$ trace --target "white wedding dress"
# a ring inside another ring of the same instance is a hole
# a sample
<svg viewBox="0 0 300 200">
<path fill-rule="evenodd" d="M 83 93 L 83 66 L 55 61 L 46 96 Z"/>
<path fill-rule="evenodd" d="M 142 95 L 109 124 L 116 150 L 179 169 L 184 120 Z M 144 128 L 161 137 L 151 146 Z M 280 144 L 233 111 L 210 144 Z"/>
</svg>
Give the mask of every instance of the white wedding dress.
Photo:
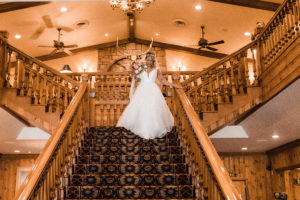
<svg viewBox="0 0 300 200">
<path fill-rule="evenodd" d="M 168 107 L 160 89 L 155 82 L 157 77 L 157 68 L 149 72 L 149 75 L 145 70 L 138 75 L 141 80 L 140 84 L 136 89 L 128 105 L 122 114 L 117 124 L 117 127 L 123 127 L 131 131 L 135 134 L 143 138 L 148 139 L 160 138 L 170 131 L 174 125 L 174 119 Z"/>
</svg>

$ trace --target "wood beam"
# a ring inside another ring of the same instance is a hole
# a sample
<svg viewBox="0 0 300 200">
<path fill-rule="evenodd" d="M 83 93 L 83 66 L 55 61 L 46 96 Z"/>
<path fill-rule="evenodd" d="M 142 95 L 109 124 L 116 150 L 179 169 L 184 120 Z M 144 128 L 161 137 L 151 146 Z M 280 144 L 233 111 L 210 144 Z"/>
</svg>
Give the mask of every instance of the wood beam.
<svg viewBox="0 0 300 200">
<path fill-rule="evenodd" d="M 164 43 L 158 42 L 153 42 L 153 46 L 163 48 L 172 50 L 188 52 L 193 54 L 207 57 L 219 59 L 223 58 L 227 56 L 227 54 L 219 53 L 210 51 L 200 50 L 192 48 L 176 45 Z M 150 40 L 136 39 L 135 38 L 135 42 L 141 44 L 148 45 L 152 42 Z"/>
<path fill-rule="evenodd" d="M 129 40 L 130 42 L 134 42 L 135 40 L 135 27 L 136 29 L 135 17 L 134 13 L 132 13 L 128 15 L 129 21 Z"/>
<path fill-rule="evenodd" d="M 112 42 L 104 43 L 95 45 L 87 46 L 88 47 L 83 47 L 71 50 L 69 50 L 73 53 L 78 53 L 84 51 L 94 50 L 98 49 L 107 48 L 111 47 L 116 46 L 116 41 L 114 41 Z M 45 61 L 60 58 L 69 56 L 69 55 L 63 52 L 58 53 L 53 55 L 44 55 L 36 57 L 38 59 L 42 61 Z M 121 45 L 129 43 L 129 39 L 118 40 L 119 45 Z"/>
<path fill-rule="evenodd" d="M 170 44 L 158 42 L 154 42 L 153 45 L 154 46 L 167 49 L 186 52 L 191 53 L 197 55 L 213 58 L 219 59 L 223 58 L 228 55 L 226 54 L 220 53 L 202 50 L 181 46 Z M 111 47 L 116 46 L 116 41 L 112 42 L 105 43 L 84 47 L 71 50 L 69 50 L 73 53 L 78 53 L 84 51 L 99 49 Z M 69 56 L 69 55 L 63 52 L 52 55 L 44 55 L 36 57 L 38 59 L 42 61 L 45 61 L 64 57 Z M 150 45 L 151 41 L 149 40 L 145 40 L 134 38 L 133 41 L 130 41 L 130 38 L 127 39 L 119 40 L 119 45 L 126 44 L 130 43 L 130 42 L 134 42 L 139 44 Z"/>
<path fill-rule="evenodd" d="M 48 4 L 51 2 L 49 1 L 44 1 L 42 2 L 12 2 L 0 4 L 0 13 L 8 12 L 18 10 L 32 7 L 37 6 Z"/>
<path fill-rule="evenodd" d="M 210 1 L 224 3 L 229 4 L 241 6 L 252 8 L 261 9 L 271 11 L 276 11 L 280 4 L 271 2 L 264 1 L 258 0 L 255 1 L 251 0 L 207 0 Z"/>
</svg>

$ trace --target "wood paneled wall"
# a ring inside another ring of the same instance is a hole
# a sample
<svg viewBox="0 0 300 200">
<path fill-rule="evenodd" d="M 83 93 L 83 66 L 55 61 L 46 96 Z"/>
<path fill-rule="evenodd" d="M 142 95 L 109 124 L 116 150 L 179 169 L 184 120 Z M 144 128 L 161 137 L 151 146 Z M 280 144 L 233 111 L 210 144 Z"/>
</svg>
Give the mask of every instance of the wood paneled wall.
<svg viewBox="0 0 300 200">
<path fill-rule="evenodd" d="M 38 155 L 0 155 L 0 200 L 6 200 L 13 199 L 14 195 L 15 195 L 17 172 L 17 168 L 21 167 L 28 168 L 32 167 L 34 163 L 34 162 Z"/>
<path fill-rule="evenodd" d="M 231 176 L 232 180 L 241 181 L 245 181 L 246 185 L 246 192 L 247 200 L 268 200 L 272 199 L 271 185 L 270 178 L 270 171 L 267 170 L 268 164 L 268 158 L 266 154 L 262 153 L 219 153 L 228 171 Z"/>
<path fill-rule="evenodd" d="M 300 166 L 300 139 L 299 139 L 292 142 L 279 147 L 274 149 L 267 152 L 268 156 L 269 156 L 272 169 L 271 177 L 272 185 L 272 192 L 284 192 L 288 195 L 288 199 L 296 200 L 300 200 L 300 185 L 295 185 L 295 179 L 300 179 L 300 170 L 298 169 Z"/>
<path fill-rule="evenodd" d="M 268 156 L 269 155 L 272 167 L 272 169 L 279 171 L 281 171 L 291 169 L 300 168 L 300 139 L 294 141 L 274 149 L 267 152 Z"/>
</svg>

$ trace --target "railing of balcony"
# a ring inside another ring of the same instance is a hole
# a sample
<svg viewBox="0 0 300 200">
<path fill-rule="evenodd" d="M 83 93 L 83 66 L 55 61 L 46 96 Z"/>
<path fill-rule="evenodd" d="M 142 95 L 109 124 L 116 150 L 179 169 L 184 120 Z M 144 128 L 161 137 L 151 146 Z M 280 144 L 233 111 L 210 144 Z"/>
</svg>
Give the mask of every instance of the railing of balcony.
<svg viewBox="0 0 300 200">
<path fill-rule="evenodd" d="M 66 109 L 80 84 L 69 77 L 62 74 L 38 60 L 27 55 L 23 52 L 10 45 L 4 38 L 0 36 L 0 74 L 2 81 L 1 87 L 8 88 L 16 88 L 19 96 L 29 96 L 32 100 L 32 104 L 39 105 L 44 105 L 48 111 L 54 112 L 59 111 L 60 114 L 63 114 L 65 109 Z"/>
</svg>

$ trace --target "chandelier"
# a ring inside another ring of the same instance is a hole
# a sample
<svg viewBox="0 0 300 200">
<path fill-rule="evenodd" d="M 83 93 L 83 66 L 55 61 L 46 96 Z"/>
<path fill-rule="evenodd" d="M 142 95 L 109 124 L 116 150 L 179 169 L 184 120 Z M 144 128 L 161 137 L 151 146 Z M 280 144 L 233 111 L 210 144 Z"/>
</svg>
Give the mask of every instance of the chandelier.
<svg viewBox="0 0 300 200">
<path fill-rule="evenodd" d="M 112 9 L 119 8 L 123 10 L 126 14 L 130 13 L 134 13 L 136 11 L 141 12 L 147 5 L 147 7 L 152 4 L 153 4 L 155 0 L 110 0 L 110 4 L 112 8 Z"/>
</svg>

